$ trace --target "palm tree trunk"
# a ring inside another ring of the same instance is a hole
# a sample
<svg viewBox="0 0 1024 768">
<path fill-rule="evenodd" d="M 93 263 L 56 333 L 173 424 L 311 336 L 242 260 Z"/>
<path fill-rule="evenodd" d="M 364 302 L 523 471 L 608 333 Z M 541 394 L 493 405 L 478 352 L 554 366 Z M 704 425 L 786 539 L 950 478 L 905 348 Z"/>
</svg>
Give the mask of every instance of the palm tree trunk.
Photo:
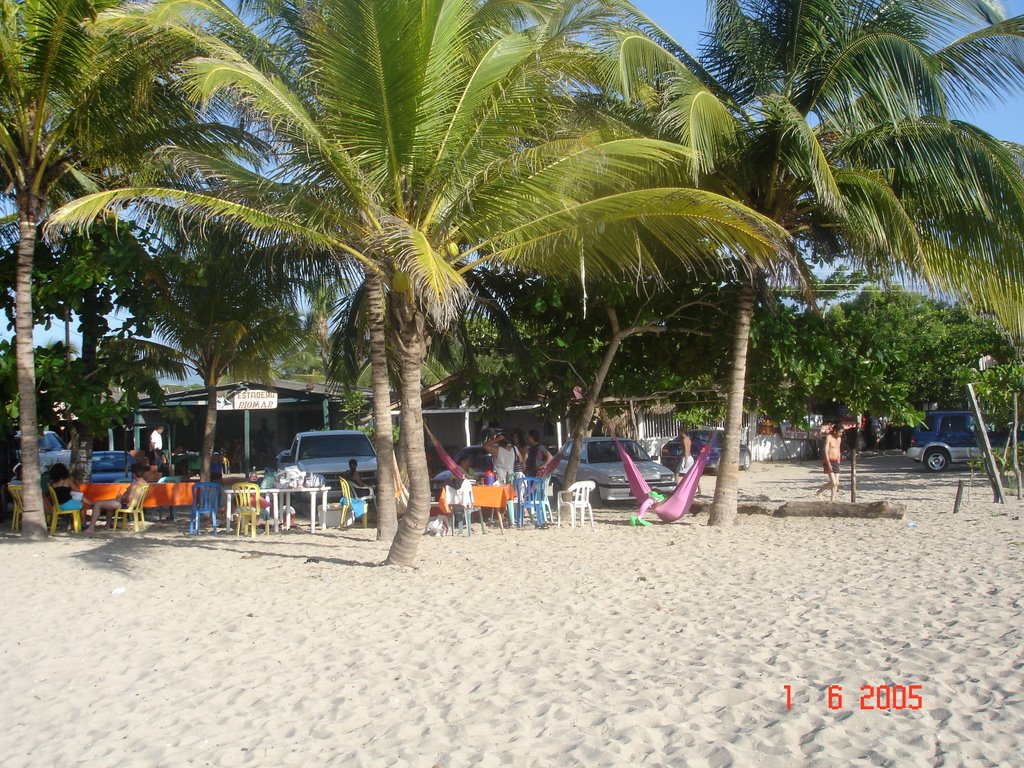
<svg viewBox="0 0 1024 768">
<path fill-rule="evenodd" d="M 430 512 L 430 492 L 424 440 L 420 437 L 423 433 L 421 376 L 426 350 L 425 317 L 403 299 L 399 299 L 401 305 L 394 314 L 398 317 L 397 334 L 401 367 L 401 411 L 400 430 L 403 437 L 404 451 L 407 461 L 409 500 L 408 507 L 400 523 L 385 564 L 405 566 L 415 565 L 418 548 Z"/>
<path fill-rule="evenodd" d="M 32 289 L 32 277 L 38 218 L 43 209 L 43 200 L 26 195 L 19 200 L 19 216 L 20 238 L 17 249 L 15 280 L 15 361 L 17 378 L 23 494 L 22 536 L 26 538 L 46 538 L 42 492 L 40 483 L 39 448 L 33 330 Z"/>
<path fill-rule="evenodd" d="M 378 274 L 367 271 L 365 278 L 373 401 L 372 405 L 377 461 L 377 487 L 376 491 L 377 529 L 377 539 L 390 543 L 394 538 L 398 527 L 397 510 L 395 498 L 394 451 L 390 405 L 390 391 L 387 360 L 383 286 Z"/>
<path fill-rule="evenodd" d="M 732 351 L 732 371 L 728 394 L 725 426 L 716 483 L 716 488 L 710 512 L 709 526 L 730 526 L 735 524 L 737 515 L 740 435 L 744 404 L 746 367 L 750 328 L 755 296 L 751 278 L 742 284 L 738 305 Z"/>
<path fill-rule="evenodd" d="M 212 458 L 214 450 L 218 413 L 217 408 L 217 384 L 207 382 L 207 407 L 203 439 L 202 458 L 200 474 L 200 480 L 207 483 L 210 479 Z"/>
<path fill-rule="evenodd" d="M 601 363 L 585 399 L 573 433 L 573 444 L 568 461 L 564 478 L 564 487 L 569 488 L 576 480 L 576 476 L 581 458 L 582 445 L 586 437 L 590 436 L 592 423 L 597 404 L 605 381 L 613 361 L 624 337 L 619 327 L 617 315 L 613 308 L 607 309 L 612 329 L 612 336 L 603 356 Z"/>
</svg>

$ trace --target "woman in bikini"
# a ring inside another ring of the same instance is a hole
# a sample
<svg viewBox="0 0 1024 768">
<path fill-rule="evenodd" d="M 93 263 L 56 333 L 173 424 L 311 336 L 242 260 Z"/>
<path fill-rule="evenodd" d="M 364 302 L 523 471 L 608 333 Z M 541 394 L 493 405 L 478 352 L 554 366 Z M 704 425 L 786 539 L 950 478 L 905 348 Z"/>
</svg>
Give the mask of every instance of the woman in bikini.
<svg viewBox="0 0 1024 768">
<path fill-rule="evenodd" d="M 829 480 L 820 486 L 814 494 L 818 498 L 827 489 L 831 489 L 831 501 L 835 501 L 839 486 L 839 478 L 841 455 L 841 440 L 843 432 L 842 423 L 836 422 L 827 428 L 824 447 L 823 470 Z"/>
</svg>

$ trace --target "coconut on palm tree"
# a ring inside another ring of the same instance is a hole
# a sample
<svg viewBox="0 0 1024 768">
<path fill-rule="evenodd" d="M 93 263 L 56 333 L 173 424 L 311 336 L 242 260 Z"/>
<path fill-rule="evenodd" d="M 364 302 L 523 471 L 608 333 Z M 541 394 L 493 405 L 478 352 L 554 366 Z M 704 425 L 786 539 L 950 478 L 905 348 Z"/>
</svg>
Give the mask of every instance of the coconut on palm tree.
<svg viewBox="0 0 1024 768">
<path fill-rule="evenodd" d="M 503 263 L 561 275 L 577 269 L 583 253 L 591 274 L 617 275 L 624 262 L 651 269 L 647 242 L 667 243 L 682 262 L 727 259 L 740 252 L 754 261 L 777 250 L 778 228 L 724 196 L 664 182 L 677 177 L 693 153 L 676 143 L 650 139 L 618 138 L 583 129 L 575 122 L 574 98 L 605 78 L 594 44 L 610 26 L 621 3 L 560 3 L 378 0 L 322 1 L 297 5 L 276 3 L 250 47 L 231 46 L 207 34 L 193 7 L 165 1 L 144 12 L 152 25 L 191 30 L 207 54 L 190 62 L 185 84 L 196 98 L 233 97 L 251 125 L 261 125 L 279 152 L 263 174 L 193 154 L 179 158 L 208 178 L 209 187 L 136 187 L 92 195 L 62 209 L 61 226 L 84 225 L 110 207 L 124 204 L 174 206 L 183 216 L 214 217 L 286 243 L 289 248 L 315 250 L 359 265 L 366 277 L 374 389 L 378 442 L 390 432 L 383 314 L 388 313 L 401 374 L 401 431 L 408 436 L 422 434 L 421 373 L 431 329 L 445 329 L 467 301 L 467 273 Z M 410 501 L 387 562 L 412 565 L 430 507 L 428 474 L 422 440 L 407 441 Z M 393 496 L 382 471 L 379 498 L 385 502 Z"/>
<path fill-rule="evenodd" d="M 1024 182 L 1021 150 L 953 117 L 955 108 L 982 106 L 1024 86 L 1024 18 L 1002 19 L 996 3 L 954 0 L 708 0 L 709 27 L 699 57 L 691 56 L 654 29 L 655 47 L 634 38 L 631 53 L 658 74 L 654 89 L 625 82 L 623 93 L 660 122 L 660 135 L 697 150 L 689 174 L 696 183 L 747 205 L 783 227 L 792 237 L 778 249 L 771 268 L 743 271 L 732 344 L 733 371 L 728 387 L 726 427 L 711 524 L 732 523 L 736 514 L 739 448 L 749 328 L 761 285 L 783 274 L 801 283 L 813 263 L 843 258 L 862 266 L 879 279 L 916 278 L 951 294 L 977 298 L 993 291 L 1005 276 L 1021 274 L 1020 236 L 1024 228 Z"/>
</svg>

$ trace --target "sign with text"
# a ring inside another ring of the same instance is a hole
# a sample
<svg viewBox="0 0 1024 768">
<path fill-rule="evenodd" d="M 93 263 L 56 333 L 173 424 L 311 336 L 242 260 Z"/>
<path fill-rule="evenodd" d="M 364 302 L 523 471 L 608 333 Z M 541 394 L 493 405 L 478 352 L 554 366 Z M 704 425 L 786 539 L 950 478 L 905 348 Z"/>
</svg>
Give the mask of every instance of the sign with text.
<svg viewBox="0 0 1024 768">
<path fill-rule="evenodd" d="M 276 392 L 250 389 L 240 391 L 234 395 L 234 409 L 239 410 L 257 410 L 276 409 L 278 404 L 278 397 Z"/>
</svg>

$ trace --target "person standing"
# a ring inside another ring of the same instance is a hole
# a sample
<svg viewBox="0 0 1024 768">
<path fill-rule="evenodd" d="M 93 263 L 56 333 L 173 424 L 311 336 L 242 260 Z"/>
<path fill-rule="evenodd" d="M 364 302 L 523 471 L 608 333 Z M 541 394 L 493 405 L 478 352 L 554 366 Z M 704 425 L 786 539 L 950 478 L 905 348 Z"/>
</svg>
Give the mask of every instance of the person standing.
<svg viewBox="0 0 1024 768">
<path fill-rule="evenodd" d="M 497 484 L 506 484 L 513 481 L 516 455 L 514 449 L 509 445 L 509 441 L 503 433 L 497 432 L 483 443 L 484 450 L 491 454 L 494 460 L 494 469 Z"/>
<path fill-rule="evenodd" d="M 675 482 L 678 484 L 682 478 L 694 464 L 694 459 L 692 455 L 692 441 L 685 427 L 681 425 L 678 431 L 678 437 L 681 447 L 680 459 L 675 472 Z"/>
<path fill-rule="evenodd" d="M 527 435 L 527 457 L 525 469 L 527 477 L 537 477 L 539 471 L 552 457 L 551 453 L 544 445 L 540 443 L 540 433 L 535 429 L 529 431 Z"/>
<path fill-rule="evenodd" d="M 831 490 L 830 500 L 834 502 L 839 488 L 839 478 L 841 455 L 841 443 L 843 432 L 842 423 L 836 422 L 825 429 L 825 436 L 823 458 L 823 470 L 829 480 L 817 489 L 814 496 L 819 497 L 827 489 Z"/>
<path fill-rule="evenodd" d="M 162 435 L 165 428 L 162 424 L 154 428 L 150 434 L 149 443 L 149 451 L 148 455 L 150 465 L 160 469 L 164 459 L 163 454 L 163 444 Z"/>
</svg>

